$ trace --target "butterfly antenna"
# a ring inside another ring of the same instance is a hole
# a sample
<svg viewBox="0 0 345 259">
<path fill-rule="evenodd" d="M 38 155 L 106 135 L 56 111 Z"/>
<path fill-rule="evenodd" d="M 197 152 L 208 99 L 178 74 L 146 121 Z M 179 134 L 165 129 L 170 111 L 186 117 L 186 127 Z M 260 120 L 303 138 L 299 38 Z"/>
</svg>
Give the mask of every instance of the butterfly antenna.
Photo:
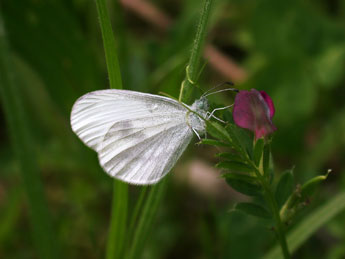
<svg viewBox="0 0 345 259">
<path fill-rule="evenodd" d="M 203 97 L 207 97 L 207 96 L 215 94 L 221 92 L 229 91 L 233 91 L 238 92 L 238 89 L 232 88 L 228 88 L 224 89 L 213 92 L 207 94 L 205 95 L 204 93 Z"/>
<path fill-rule="evenodd" d="M 234 83 L 229 81 L 225 82 L 224 82 L 217 85 L 206 91 L 202 96 L 202 97 L 207 95 L 208 94 L 213 90 L 223 86 L 225 85 L 229 85 L 234 86 Z M 234 91 L 238 91 L 238 90 L 234 88 L 233 87 Z"/>
</svg>

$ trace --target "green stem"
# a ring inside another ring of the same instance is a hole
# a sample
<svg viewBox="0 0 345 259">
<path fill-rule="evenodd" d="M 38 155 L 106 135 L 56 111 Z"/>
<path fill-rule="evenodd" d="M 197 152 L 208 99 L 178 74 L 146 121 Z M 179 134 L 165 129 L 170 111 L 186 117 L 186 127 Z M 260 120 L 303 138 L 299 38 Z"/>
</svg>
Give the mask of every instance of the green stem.
<svg viewBox="0 0 345 259">
<path fill-rule="evenodd" d="M 271 190 L 268 185 L 265 182 L 263 185 L 265 192 L 266 200 L 270 205 L 273 215 L 275 221 L 276 227 L 275 231 L 276 231 L 279 242 L 285 259 L 287 259 L 291 258 L 288 248 L 287 242 L 286 240 L 285 229 L 282 223 L 279 212 L 278 206 Z"/>
<path fill-rule="evenodd" d="M 107 245 L 106 254 L 106 259 L 121 258 L 125 240 L 128 199 L 128 185 L 118 180 L 114 180 L 114 192 L 113 197 L 111 218 L 109 234 Z M 108 72 L 110 88 L 115 89 L 122 89 L 122 83 L 120 67 L 118 62 L 118 58 L 115 41 L 110 19 L 108 13 L 105 0 L 96 0 L 96 4 L 99 18 L 103 41 Z"/>
<path fill-rule="evenodd" d="M 4 108 L 12 145 L 18 162 L 21 175 L 28 200 L 30 218 L 32 226 L 34 243 L 38 252 L 39 257 L 45 259 L 62 258 L 59 254 L 57 240 L 53 228 L 45 197 L 43 185 L 41 180 L 35 152 L 35 145 L 27 118 L 27 111 L 23 105 L 23 101 L 21 97 L 21 92 L 15 79 L 18 75 L 14 74 L 15 69 L 12 62 L 10 50 L 8 44 L 2 19 L 2 15 L 0 11 L 0 85 L 1 101 Z"/>
<path fill-rule="evenodd" d="M 105 0 L 96 0 L 96 4 L 99 18 L 102 35 L 105 53 L 106 60 L 109 79 L 110 83 L 110 87 L 114 89 L 119 89 L 123 88 L 122 85 L 121 73 L 119 64 L 118 59 L 115 40 L 112 28 L 110 19 L 108 13 Z"/>
<path fill-rule="evenodd" d="M 131 238 L 132 238 L 134 232 L 135 224 L 137 221 L 138 216 L 141 210 L 145 199 L 144 200 L 147 190 L 148 186 L 143 186 L 145 187 L 141 187 L 141 189 L 139 197 L 137 201 L 133 212 L 130 221 L 130 226 L 129 224 L 128 232 L 126 240 L 128 240 Z M 127 242 L 128 244 L 130 243 L 128 242 Z"/>
<path fill-rule="evenodd" d="M 133 259 L 140 258 L 140 253 L 141 255 L 149 232 L 153 222 L 154 217 L 158 209 L 158 206 L 163 196 L 163 192 L 165 188 L 167 180 L 165 178 L 162 182 L 157 184 L 152 187 L 146 201 L 133 238 L 132 244 L 130 248 L 128 256 L 125 258 L 129 259 Z"/>
<path fill-rule="evenodd" d="M 114 187 L 113 196 L 111 217 L 110 228 L 108 237 L 106 255 L 106 259 L 121 258 L 121 253 L 122 253 L 125 241 L 126 228 L 128 196 L 128 184 L 114 179 Z"/>
<path fill-rule="evenodd" d="M 212 0 L 204 0 L 202 13 L 201 14 L 197 30 L 196 37 L 195 37 L 189 62 L 186 68 L 186 75 L 185 79 L 182 83 L 180 91 L 179 101 L 186 103 L 190 102 L 193 95 L 194 86 L 195 86 L 198 79 L 200 58 L 202 53 L 203 48 L 207 31 L 207 27 L 210 15 L 211 8 L 212 4 Z"/>
<path fill-rule="evenodd" d="M 247 162 L 250 163 L 253 168 L 255 168 L 255 173 L 262 187 L 263 187 L 264 195 L 266 201 L 269 205 L 271 209 L 275 223 L 275 231 L 277 235 L 277 237 L 281 247 L 281 249 L 285 259 L 290 259 L 291 257 L 286 240 L 285 229 L 282 223 L 277 203 L 269 185 L 264 177 L 264 173 L 262 169 L 258 168 L 252 160 L 247 156 Z"/>
</svg>

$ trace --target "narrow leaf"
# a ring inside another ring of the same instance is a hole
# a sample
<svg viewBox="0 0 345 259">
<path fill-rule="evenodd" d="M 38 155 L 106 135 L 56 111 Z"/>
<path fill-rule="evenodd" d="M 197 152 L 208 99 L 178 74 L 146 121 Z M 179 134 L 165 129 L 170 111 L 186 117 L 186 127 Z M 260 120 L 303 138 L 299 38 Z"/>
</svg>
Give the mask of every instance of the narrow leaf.
<svg viewBox="0 0 345 259">
<path fill-rule="evenodd" d="M 222 158 L 229 161 L 233 161 L 240 162 L 244 160 L 237 154 L 235 153 L 223 152 L 225 153 L 220 153 L 216 155 L 217 157 Z"/>
<path fill-rule="evenodd" d="M 143 252 L 144 248 L 154 221 L 154 217 L 157 213 L 161 200 L 162 200 L 167 183 L 167 179 L 163 179 L 160 183 L 157 184 L 152 187 L 145 202 L 144 206 L 134 233 L 133 240 L 129 249 L 127 252 L 127 256 L 121 258 L 132 259 L 140 258 L 140 256 Z"/>
<path fill-rule="evenodd" d="M 292 253 L 296 251 L 300 247 L 321 227 L 339 213 L 345 210 L 345 192 L 341 192 L 330 200 L 325 204 L 316 209 L 288 234 L 287 241 L 289 248 Z M 281 259 L 284 257 L 281 253 L 280 247 L 277 245 L 266 254 L 265 259 Z"/>
<path fill-rule="evenodd" d="M 322 182 L 326 179 L 330 171 L 331 170 L 329 170 L 326 175 L 317 176 L 313 178 L 308 181 L 301 187 L 297 187 L 295 191 L 290 195 L 288 199 L 283 206 L 280 211 L 280 216 L 281 214 L 282 221 L 288 221 L 300 210 L 304 207 L 305 203 L 319 185 Z"/>
<path fill-rule="evenodd" d="M 229 161 L 222 161 L 217 164 L 216 167 L 226 169 L 237 172 L 253 172 L 253 168 L 248 165 L 241 162 Z"/>
<path fill-rule="evenodd" d="M 111 24 L 105 0 L 96 0 L 96 4 L 99 18 L 103 41 L 107 66 L 108 74 L 110 83 L 110 87 L 114 89 L 122 89 L 122 83 L 120 67 L 118 61 L 117 53 L 116 48 L 116 44 Z"/>
<path fill-rule="evenodd" d="M 255 145 L 253 155 L 253 159 L 256 165 L 258 166 L 262 157 L 264 145 L 264 139 L 260 138 L 262 139 L 257 140 L 256 144 Z"/>
<path fill-rule="evenodd" d="M 271 145 L 267 144 L 264 146 L 263 155 L 263 166 L 264 174 L 267 175 L 270 173 L 270 160 L 271 156 L 270 151 L 270 146 Z"/>
<path fill-rule="evenodd" d="M 279 207 L 280 208 L 285 202 L 292 193 L 294 189 L 294 180 L 292 172 L 292 170 L 289 170 L 282 174 L 276 188 L 275 195 L 276 200 Z"/>
<path fill-rule="evenodd" d="M 246 181 L 253 184 L 257 182 L 257 178 L 253 176 L 247 174 L 233 173 L 224 173 L 226 174 L 222 174 L 221 176 L 226 179 L 235 179 L 239 180 Z"/>
<path fill-rule="evenodd" d="M 199 142 L 202 144 L 216 146 L 229 147 L 230 145 L 226 143 L 216 140 L 212 139 L 203 139 Z"/>
<path fill-rule="evenodd" d="M 233 141 L 232 141 L 235 148 L 242 153 L 246 153 L 250 158 L 252 158 L 253 152 L 253 135 L 248 131 L 244 129 L 240 128 L 233 124 L 228 124 L 227 129 L 227 131 Z"/>
<path fill-rule="evenodd" d="M 247 214 L 258 217 L 267 219 L 271 218 L 271 216 L 269 212 L 266 209 L 259 205 L 252 203 L 237 203 L 234 208 L 235 210 L 239 210 Z"/>
<path fill-rule="evenodd" d="M 311 196 L 315 191 L 320 184 L 325 180 L 326 180 L 331 170 L 328 170 L 326 174 L 327 175 L 323 175 L 317 176 L 311 179 L 304 184 L 303 185 L 301 188 L 301 195 L 303 198 L 307 198 Z"/>
<path fill-rule="evenodd" d="M 261 187 L 254 182 L 251 178 L 251 177 L 246 176 L 249 178 L 243 177 L 245 175 L 239 174 L 231 173 L 226 175 L 226 182 L 234 189 L 237 191 L 246 195 L 253 196 L 260 196 L 261 194 Z"/>
<path fill-rule="evenodd" d="M 226 129 L 219 124 L 215 122 L 210 121 L 206 121 L 207 131 L 209 133 L 214 137 L 224 142 L 231 144 L 231 138 Z"/>
</svg>

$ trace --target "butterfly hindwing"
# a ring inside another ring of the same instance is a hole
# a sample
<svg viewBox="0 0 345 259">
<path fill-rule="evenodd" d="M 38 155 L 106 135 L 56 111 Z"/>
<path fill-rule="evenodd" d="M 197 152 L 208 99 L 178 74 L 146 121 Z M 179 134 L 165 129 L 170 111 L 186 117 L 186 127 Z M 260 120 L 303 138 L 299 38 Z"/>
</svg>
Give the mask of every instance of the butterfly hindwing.
<svg viewBox="0 0 345 259">
<path fill-rule="evenodd" d="M 99 151 L 99 160 L 101 165 L 108 174 L 123 181 L 135 184 L 152 184 L 158 181 L 168 173 L 186 148 L 193 136 L 192 131 L 186 124 L 181 116 L 179 119 L 176 115 L 170 117 L 166 115 L 164 116 L 157 116 L 129 121 L 129 119 L 113 125 L 105 136 Z"/>
</svg>

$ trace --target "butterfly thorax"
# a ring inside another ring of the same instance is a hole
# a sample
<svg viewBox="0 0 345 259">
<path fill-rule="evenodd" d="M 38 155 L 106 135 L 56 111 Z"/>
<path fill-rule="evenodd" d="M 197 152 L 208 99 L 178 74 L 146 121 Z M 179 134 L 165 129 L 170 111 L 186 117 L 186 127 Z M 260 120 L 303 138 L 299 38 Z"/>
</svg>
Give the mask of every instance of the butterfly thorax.
<svg viewBox="0 0 345 259">
<path fill-rule="evenodd" d="M 207 118 L 207 114 L 209 107 L 208 100 L 204 97 L 202 97 L 194 102 L 190 108 L 192 108 L 190 109 L 196 113 L 190 112 L 187 113 L 187 121 L 190 126 L 200 134 L 205 134 L 206 130 L 206 126 L 205 121 Z"/>
</svg>

